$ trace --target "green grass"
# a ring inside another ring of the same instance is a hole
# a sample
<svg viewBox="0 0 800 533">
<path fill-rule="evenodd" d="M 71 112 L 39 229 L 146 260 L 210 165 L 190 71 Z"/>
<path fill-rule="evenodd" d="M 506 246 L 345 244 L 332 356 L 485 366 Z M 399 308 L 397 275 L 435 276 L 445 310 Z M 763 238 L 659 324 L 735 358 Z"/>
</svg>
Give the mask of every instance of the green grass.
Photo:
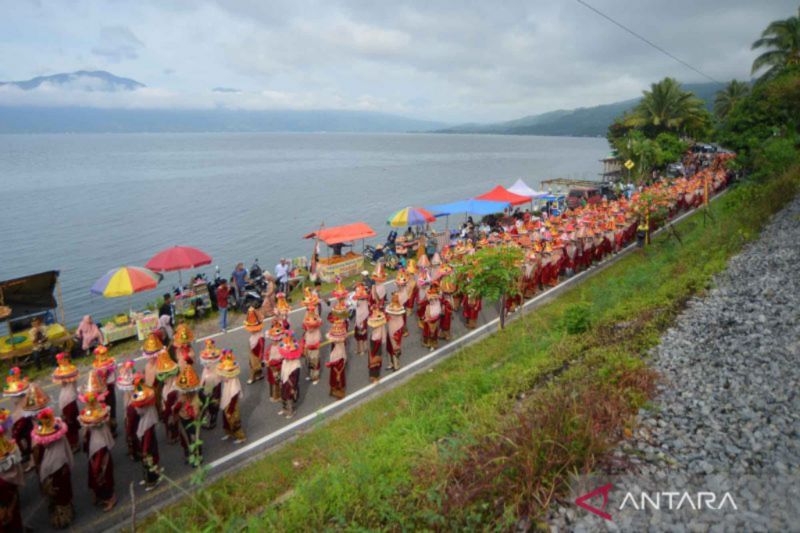
<svg viewBox="0 0 800 533">
<path fill-rule="evenodd" d="M 800 172 L 795 171 L 763 185 L 739 186 L 713 204 L 714 220 L 705 221 L 699 213 L 676 225 L 684 244 L 663 234 L 644 252 L 633 253 L 504 330 L 468 347 L 401 386 L 300 437 L 258 461 L 197 491 L 194 499 L 185 500 L 148 519 L 146 527 L 153 529 L 220 527 L 285 530 L 352 529 L 485 528 L 507 529 L 520 515 L 537 519 L 550 499 L 540 496 L 562 490 L 565 471 L 589 469 L 600 454 L 619 437 L 631 414 L 648 400 L 647 370 L 641 358 L 673 321 L 688 298 L 707 289 L 713 275 L 749 240 L 755 238 L 768 217 L 794 196 L 800 183 Z M 623 399 L 601 412 L 581 410 L 574 398 L 590 398 L 599 394 Z M 498 475 L 495 483 L 482 487 L 481 470 L 499 460 L 508 461 L 510 475 Z M 589 325 L 582 333 L 568 334 L 565 314 L 579 305 Z M 545 445 L 556 434 L 567 453 L 559 455 Z M 508 456 L 497 442 L 504 439 L 517 443 L 517 452 Z M 515 428 L 538 421 L 542 424 L 521 437 Z M 533 487 L 528 477 L 514 474 L 535 472 L 539 482 Z M 596 432 L 585 429 L 599 418 L 605 421 Z M 529 495 L 533 502 L 514 497 L 515 492 Z M 463 487 L 476 487 L 476 493 L 464 495 Z M 210 513 L 198 504 L 209 501 Z"/>
</svg>

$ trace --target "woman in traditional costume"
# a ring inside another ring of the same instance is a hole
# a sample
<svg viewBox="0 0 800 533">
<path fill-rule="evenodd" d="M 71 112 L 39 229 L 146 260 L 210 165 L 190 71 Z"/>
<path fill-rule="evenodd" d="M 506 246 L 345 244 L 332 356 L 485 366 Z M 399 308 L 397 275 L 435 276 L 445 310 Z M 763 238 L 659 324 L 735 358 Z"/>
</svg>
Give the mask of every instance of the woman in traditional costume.
<svg viewBox="0 0 800 533">
<path fill-rule="evenodd" d="M 8 409 L 0 409 L 0 531 L 24 531 L 21 513 L 20 494 L 20 488 L 24 486 L 24 476 L 21 453 L 15 441 L 9 437 L 12 422 Z"/>
<path fill-rule="evenodd" d="M 68 426 L 67 439 L 74 454 L 80 450 L 80 423 L 78 419 L 79 411 L 77 402 L 78 398 L 77 388 L 75 383 L 78 378 L 79 373 L 77 368 L 70 360 L 69 354 L 63 352 L 56 355 L 57 366 L 52 375 L 52 379 L 54 383 L 60 385 L 59 394 L 59 407 L 62 419 Z"/>
<path fill-rule="evenodd" d="M 383 261 L 379 261 L 370 277 L 374 282 L 371 288 L 369 298 L 369 304 L 370 308 L 378 307 L 383 308 L 386 302 L 386 288 L 384 284 L 387 278 L 387 275 L 385 271 Z"/>
<path fill-rule="evenodd" d="M 247 310 L 247 315 L 244 321 L 244 328 L 250 333 L 249 340 L 250 353 L 249 356 L 249 378 L 246 384 L 251 384 L 264 378 L 262 365 L 264 357 L 265 339 L 262 333 L 263 327 L 263 322 L 252 306 Z"/>
<path fill-rule="evenodd" d="M 368 327 L 367 323 L 370 313 L 370 305 L 371 297 L 362 283 L 358 283 L 355 289 L 354 298 L 356 301 L 356 310 L 354 324 L 354 337 L 356 341 L 356 355 L 366 355 L 368 348 Z"/>
<path fill-rule="evenodd" d="M 463 315 L 468 329 L 475 329 L 477 326 L 477 320 L 482 307 L 482 300 L 479 295 L 467 285 L 462 301 Z"/>
<path fill-rule="evenodd" d="M 393 301 L 397 295 L 398 303 L 405 309 L 406 302 L 410 299 L 408 280 L 408 276 L 404 268 L 401 267 L 398 271 L 395 278 L 396 291 L 392 296 Z M 406 324 L 405 313 L 402 328 L 402 335 L 407 337 L 408 333 Z"/>
<path fill-rule="evenodd" d="M 305 331 L 303 339 L 303 352 L 308 364 L 308 374 L 305 380 L 310 380 L 314 386 L 319 382 L 321 366 L 320 358 L 321 328 L 322 321 L 316 311 L 316 305 L 308 307 L 303 322 L 303 328 Z"/>
<path fill-rule="evenodd" d="M 277 402 L 281 401 L 281 367 L 283 360 L 279 348 L 285 332 L 284 321 L 278 318 L 273 321 L 272 327 L 267 332 L 271 342 L 266 358 L 267 380 L 269 391 L 269 397 L 271 402 Z"/>
<path fill-rule="evenodd" d="M 303 350 L 301 346 L 297 343 L 291 331 L 286 331 L 279 347 L 280 354 L 283 360 L 281 368 L 281 390 L 282 408 L 278 415 L 285 415 L 288 420 L 294 416 L 299 395 L 299 378 L 301 365 L 300 360 Z"/>
<path fill-rule="evenodd" d="M 81 410 L 79 417 L 80 422 L 86 430 L 85 439 L 89 458 L 88 467 L 88 484 L 93 497 L 93 503 L 102 506 L 104 511 L 110 511 L 117 502 L 114 485 L 114 470 L 113 459 L 111 451 L 114 445 L 114 440 L 109 428 L 110 410 L 94 393 L 81 394 L 80 400 L 85 403 L 85 407 Z"/>
<path fill-rule="evenodd" d="M 347 357 L 345 343 L 347 339 L 347 330 L 345 321 L 339 317 L 333 324 L 327 335 L 332 344 L 332 348 L 329 361 L 326 365 L 330 370 L 330 376 L 329 380 L 330 390 L 330 395 L 338 399 L 344 398 L 346 394 L 346 361 Z"/>
<path fill-rule="evenodd" d="M 431 352 L 438 347 L 439 329 L 439 324 L 442 313 L 441 295 L 439 291 L 439 283 L 434 281 L 426 292 L 427 305 L 425 307 L 425 312 L 423 318 L 423 345 L 427 346 Z"/>
<path fill-rule="evenodd" d="M 139 447 L 139 442 L 136 434 L 139 418 L 136 410 L 131 403 L 134 378 L 134 361 L 128 360 L 119 366 L 119 371 L 117 377 L 117 389 L 123 393 L 123 403 L 125 414 L 125 418 L 124 423 L 126 442 L 129 458 L 134 461 L 139 461 L 141 458 L 141 453 Z"/>
<path fill-rule="evenodd" d="M 17 444 L 24 466 L 25 472 L 29 471 L 34 468 L 31 435 L 34 426 L 33 417 L 39 411 L 31 410 L 36 403 L 32 401 L 28 406 L 28 395 L 32 386 L 27 377 L 22 375 L 19 367 L 13 367 L 9 372 L 4 387 L 3 396 L 7 398 L 17 398 L 12 413 L 13 424 L 11 430 L 11 435 Z M 50 402 L 48 398 L 40 408 L 44 408 Z"/>
<path fill-rule="evenodd" d="M 181 323 L 176 327 L 173 343 L 175 350 L 175 354 L 180 370 L 187 366 L 192 366 L 194 363 L 195 353 L 192 346 L 194 339 L 194 334 L 187 324 Z"/>
<path fill-rule="evenodd" d="M 441 294 L 441 317 L 439 323 L 439 338 L 446 341 L 451 340 L 452 317 L 454 310 L 453 295 L 456 290 L 456 286 L 451 274 L 441 280 L 440 286 Z"/>
<path fill-rule="evenodd" d="M 199 442 L 199 432 L 201 423 L 202 407 L 198 392 L 201 388 L 200 380 L 192 366 L 186 365 L 180 372 L 176 380 L 176 386 L 180 394 L 178 401 L 175 407 L 175 414 L 178 424 L 179 436 L 186 463 L 196 467 L 202 463 L 202 448 Z"/>
<path fill-rule="evenodd" d="M 394 371 L 399 370 L 400 366 L 400 358 L 402 351 L 402 343 L 406 319 L 406 311 L 400 300 L 400 296 L 399 292 L 395 292 L 392 296 L 392 300 L 386 308 L 385 314 L 388 315 L 387 336 L 386 344 L 387 354 L 389 357 L 389 364 L 388 368 Z"/>
<path fill-rule="evenodd" d="M 59 418 L 55 416 L 52 409 L 48 407 L 40 411 L 35 419 L 36 426 L 31 435 L 33 443 L 33 455 L 39 477 L 42 496 L 48 499 L 48 506 L 50 517 L 50 523 L 53 528 L 60 529 L 69 527 L 74 519 L 73 496 L 71 473 L 73 465 L 73 455 L 66 437 L 68 429 L 65 423 Z M 37 384 L 32 384 L 31 389 L 38 388 Z"/>
<path fill-rule="evenodd" d="M 104 400 L 109 408 L 110 412 L 109 426 L 113 435 L 116 436 L 116 429 L 117 425 L 116 414 L 116 396 L 115 392 L 116 376 L 116 365 L 113 357 L 109 355 L 107 346 L 99 345 L 94 352 L 95 358 L 92 365 L 106 385 L 107 390 L 107 394 Z"/>
<path fill-rule="evenodd" d="M 382 358 L 383 346 L 386 341 L 386 317 L 379 307 L 374 307 L 368 321 L 368 325 L 372 329 L 370 337 L 370 345 L 368 363 L 369 377 L 371 383 L 379 382 L 382 363 Z"/>
<path fill-rule="evenodd" d="M 217 349 L 214 339 L 207 339 L 205 342 L 205 348 L 200 355 L 200 360 L 203 367 L 200 379 L 201 385 L 201 397 L 202 401 L 205 406 L 203 426 L 206 430 L 215 428 L 220 406 L 222 384 L 220 376 L 216 371 L 216 366 L 221 356 L 221 350 Z"/>
<path fill-rule="evenodd" d="M 178 365 L 171 359 L 167 350 L 163 350 L 157 355 L 156 368 L 156 376 L 161 385 L 161 419 L 164 424 L 167 438 L 167 444 L 174 444 L 178 442 L 178 424 L 175 409 L 179 394 L 175 383 L 177 375 L 179 371 Z"/>
<path fill-rule="evenodd" d="M 224 350 L 220 360 L 215 369 L 222 379 L 222 393 L 220 406 L 223 412 L 223 429 L 225 433 L 221 440 L 233 439 L 236 444 L 244 442 L 246 438 L 242 427 L 240 413 L 240 404 L 243 394 L 238 376 L 240 372 L 239 366 L 230 350 Z"/>
<path fill-rule="evenodd" d="M 134 388 L 131 398 L 131 405 L 136 409 L 139 421 L 136 433 L 140 446 L 144 478 L 139 484 L 145 485 L 145 491 L 150 491 L 154 489 L 160 480 L 161 472 L 159 465 L 160 461 L 156 431 L 159 416 L 156 407 L 156 399 L 155 390 L 147 384 L 143 375 L 137 375 L 134 379 Z"/>
</svg>

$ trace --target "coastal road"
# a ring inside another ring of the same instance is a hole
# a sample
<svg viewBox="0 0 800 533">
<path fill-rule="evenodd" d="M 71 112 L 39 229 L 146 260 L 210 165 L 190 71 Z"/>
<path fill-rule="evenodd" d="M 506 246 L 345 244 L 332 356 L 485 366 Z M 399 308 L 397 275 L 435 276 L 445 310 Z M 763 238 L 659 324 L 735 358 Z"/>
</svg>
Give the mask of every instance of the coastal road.
<svg viewBox="0 0 800 533">
<path fill-rule="evenodd" d="M 221 413 L 216 429 L 202 431 L 204 462 L 210 467 L 209 479 L 228 473 L 263 455 L 272 447 L 325 419 L 351 408 L 359 402 L 399 384 L 403 379 L 441 360 L 457 350 L 497 329 L 497 305 L 485 305 L 478 322 L 478 329 L 471 331 L 466 329 L 460 314 L 455 315 L 452 326 L 453 340 L 447 343 L 440 341 L 438 350 L 431 352 L 421 344 L 421 335 L 415 319 L 409 321 L 410 335 L 404 339 L 400 371 L 393 373 L 383 369 L 380 383 L 371 384 L 368 378 L 367 357 L 348 353 L 347 372 L 347 398 L 337 401 L 329 396 L 328 369 L 323 366 L 322 378 L 316 387 L 305 380 L 306 368 L 301 368 L 300 393 L 297 412 L 291 421 L 278 415 L 280 404 L 269 402 L 266 380 L 246 386 L 249 352 L 248 333 L 239 326 L 227 332 L 213 335 L 219 348 L 229 348 L 233 350 L 242 369 L 241 381 L 245 395 L 241 409 L 242 421 L 248 439 L 241 445 L 222 440 Z M 142 467 L 128 457 L 122 429 L 113 450 L 116 490 L 119 501 L 115 509 L 107 514 L 92 505 L 87 482 L 88 467 L 86 453 L 76 454 L 72 476 L 75 510 L 74 529 L 80 531 L 99 531 L 129 526 L 131 510 L 130 485 L 133 481 L 137 512 L 139 517 L 181 497 L 180 491 L 163 481 L 155 491 L 147 493 L 137 484 L 142 478 Z M 40 497 L 37 475 L 33 471 L 26 474 L 26 484 L 22 491 L 23 517 L 26 526 L 38 531 L 50 530 L 46 501 Z M 167 445 L 163 425 L 159 424 L 157 430 L 161 463 L 166 475 L 180 483 L 186 483 L 194 471 L 183 461 L 183 451 L 179 444 Z M 589 269 L 561 282 L 557 287 L 547 290 L 525 303 L 524 313 L 531 310 L 604 268 L 635 249 L 631 246 Z M 290 314 L 290 321 L 295 331 L 300 333 L 304 309 L 297 309 Z M 196 340 L 195 352 L 202 350 L 204 337 Z M 322 347 L 321 353 L 325 362 L 330 348 Z M 118 412 L 122 412 L 122 397 L 118 392 Z M 57 391 L 50 389 L 52 400 L 57 402 Z M 355 349 L 352 338 L 348 343 L 349 353 Z M 144 368 L 141 359 L 137 364 L 137 370 Z M 395 289 L 389 282 L 389 295 Z M 681 215 L 678 220 L 688 216 L 690 212 Z M 85 382 L 85 371 L 79 382 Z"/>
</svg>

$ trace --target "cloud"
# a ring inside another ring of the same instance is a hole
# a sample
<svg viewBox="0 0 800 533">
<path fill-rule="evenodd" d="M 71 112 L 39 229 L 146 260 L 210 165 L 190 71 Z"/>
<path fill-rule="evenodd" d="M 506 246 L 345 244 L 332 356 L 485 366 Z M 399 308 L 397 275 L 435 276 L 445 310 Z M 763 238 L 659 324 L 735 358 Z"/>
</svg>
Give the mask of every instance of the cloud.
<svg viewBox="0 0 800 533">
<path fill-rule="evenodd" d="M 127 60 L 136 60 L 139 56 L 139 50 L 144 48 L 144 44 L 138 39 L 128 27 L 124 26 L 107 26 L 100 29 L 100 41 L 96 46 L 92 47 L 91 52 L 95 55 L 99 56 L 113 63 L 117 63 Z"/>
<path fill-rule="evenodd" d="M 158 88 L 126 96 L 103 95 L 47 94 L 56 101 L 79 100 L 104 106 L 117 101 L 124 106 L 219 106 L 251 108 L 283 106 L 305 109 L 309 106 L 376 109 L 453 122 L 505 120 L 556 109 L 595 105 L 636 97 L 653 82 L 669 75 L 686 82 L 707 81 L 576 2 L 536 2 L 517 0 L 489 3 L 484 0 L 394 0 L 390 3 L 367 0 L 157 0 L 109 4 L 77 0 L 68 7 L 58 2 L 39 8 L 23 6 L 0 22 L 3 79 L 24 79 L 37 73 L 103 68 Z M 750 0 L 640 0 L 586 0 L 593 5 L 718 80 L 747 79 L 755 53 L 749 47 L 769 21 L 796 13 L 796 0 L 757 2 Z M 209 91 L 209 87 L 236 87 L 240 92 L 225 93 Z M 87 40 L 92 28 L 100 28 L 100 41 Z M 45 30 L 51 39 L 32 38 Z"/>
</svg>

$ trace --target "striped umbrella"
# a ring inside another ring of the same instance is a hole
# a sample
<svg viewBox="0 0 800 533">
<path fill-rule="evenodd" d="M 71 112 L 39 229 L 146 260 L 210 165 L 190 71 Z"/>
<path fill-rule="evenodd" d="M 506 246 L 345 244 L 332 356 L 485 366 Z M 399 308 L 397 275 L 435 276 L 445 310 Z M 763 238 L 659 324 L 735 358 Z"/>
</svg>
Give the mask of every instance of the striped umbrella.
<svg viewBox="0 0 800 533">
<path fill-rule="evenodd" d="M 155 289 L 160 279 L 159 275 L 146 268 L 131 266 L 124 266 L 109 271 L 92 286 L 91 292 L 109 298 L 125 296 L 129 296 L 135 293 Z"/>
<path fill-rule="evenodd" d="M 387 224 L 394 227 L 400 227 L 418 225 L 422 225 L 436 220 L 434 216 L 428 211 L 422 208 L 410 207 L 406 207 L 406 208 L 399 210 L 387 219 Z"/>
</svg>

